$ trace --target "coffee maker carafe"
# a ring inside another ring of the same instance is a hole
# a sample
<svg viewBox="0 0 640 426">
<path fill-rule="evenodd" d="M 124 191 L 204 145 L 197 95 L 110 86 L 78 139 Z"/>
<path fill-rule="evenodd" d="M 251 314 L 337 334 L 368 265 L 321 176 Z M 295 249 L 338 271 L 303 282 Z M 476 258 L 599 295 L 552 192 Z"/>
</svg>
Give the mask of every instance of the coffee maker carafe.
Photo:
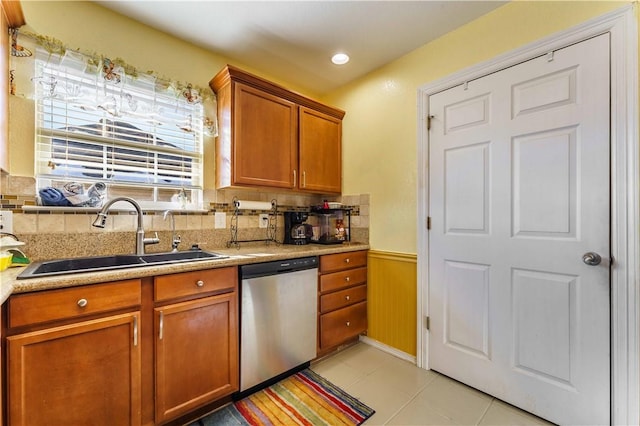
<svg viewBox="0 0 640 426">
<path fill-rule="evenodd" d="M 309 243 L 313 234 L 312 226 L 304 222 L 308 219 L 308 212 L 303 212 L 287 211 L 283 213 L 284 216 L 285 232 L 283 244 L 303 245 Z"/>
</svg>

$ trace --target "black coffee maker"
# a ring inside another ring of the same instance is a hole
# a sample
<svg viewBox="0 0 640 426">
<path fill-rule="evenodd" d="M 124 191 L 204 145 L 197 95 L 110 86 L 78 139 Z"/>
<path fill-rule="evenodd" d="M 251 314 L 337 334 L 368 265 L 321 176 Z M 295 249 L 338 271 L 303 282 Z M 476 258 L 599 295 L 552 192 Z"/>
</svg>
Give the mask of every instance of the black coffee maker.
<svg viewBox="0 0 640 426">
<path fill-rule="evenodd" d="M 313 232 L 312 226 L 304 222 L 308 219 L 308 212 L 303 212 L 287 211 L 283 213 L 284 217 L 284 223 L 285 231 L 283 244 L 301 245 L 308 244 L 312 238 Z"/>
</svg>

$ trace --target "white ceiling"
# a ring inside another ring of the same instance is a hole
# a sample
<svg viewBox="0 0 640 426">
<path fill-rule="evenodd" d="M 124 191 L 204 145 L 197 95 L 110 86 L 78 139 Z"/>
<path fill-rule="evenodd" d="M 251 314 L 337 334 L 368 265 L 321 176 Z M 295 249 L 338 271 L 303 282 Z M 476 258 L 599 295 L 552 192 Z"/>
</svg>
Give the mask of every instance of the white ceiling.
<svg viewBox="0 0 640 426">
<path fill-rule="evenodd" d="M 319 94 L 323 94 L 349 82 L 506 3 L 502 1 L 398 1 L 213 1 L 96 0 L 99 4 L 136 20 L 271 75 Z M 331 63 L 329 57 L 340 50 L 351 56 L 351 62 L 339 67 Z"/>
</svg>

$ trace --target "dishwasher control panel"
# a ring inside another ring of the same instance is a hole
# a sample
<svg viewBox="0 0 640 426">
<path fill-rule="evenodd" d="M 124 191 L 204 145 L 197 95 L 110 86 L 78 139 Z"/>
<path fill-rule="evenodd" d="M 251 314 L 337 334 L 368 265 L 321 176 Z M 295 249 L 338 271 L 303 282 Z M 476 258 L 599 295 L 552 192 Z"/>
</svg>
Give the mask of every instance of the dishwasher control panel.
<svg viewBox="0 0 640 426">
<path fill-rule="evenodd" d="M 309 269 L 316 268 L 318 267 L 318 256 L 310 256 L 308 257 L 299 258 L 277 261 L 273 261 L 246 265 L 240 266 L 240 277 L 243 279 L 284 273 Z"/>
</svg>

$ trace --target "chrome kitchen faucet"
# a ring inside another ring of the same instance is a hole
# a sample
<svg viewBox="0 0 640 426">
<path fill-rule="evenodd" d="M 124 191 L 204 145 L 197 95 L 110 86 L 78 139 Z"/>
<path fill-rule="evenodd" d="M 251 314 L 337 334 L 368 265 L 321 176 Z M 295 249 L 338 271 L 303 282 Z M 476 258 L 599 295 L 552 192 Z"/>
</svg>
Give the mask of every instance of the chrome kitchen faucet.
<svg viewBox="0 0 640 426">
<path fill-rule="evenodd" d="M 180 235 L 177 235 L 175 229 L 175 220 L 173 212 L 170 210 L 166 210 L 163 215 L 163 220 L 166 220 L 169 215 L 171 216 L 171 220 L 172 240 L 172 252 L 178 252 L 178 246 L 181 242 L 181 238 Z"/>
<path fill-rule="evenodd" d="M 160 240 L 155 232 L 155 237 L 149 238 L 144 238 L 143 219 L 142 210 L 137 202 L 131 198 L 127 197 L 116 197 L 106 203 L 98 214 L 92 225 L 99 228 L 104 228 L 106 223 L 107 215 L 106 213 L 113 204 L 120 201 L 126 201 L 133 205 L 137 213 L 136 247 L 136 255 L 145 255 L 145 245 L 152 244 L 158 244 Z"/>
</svg>

